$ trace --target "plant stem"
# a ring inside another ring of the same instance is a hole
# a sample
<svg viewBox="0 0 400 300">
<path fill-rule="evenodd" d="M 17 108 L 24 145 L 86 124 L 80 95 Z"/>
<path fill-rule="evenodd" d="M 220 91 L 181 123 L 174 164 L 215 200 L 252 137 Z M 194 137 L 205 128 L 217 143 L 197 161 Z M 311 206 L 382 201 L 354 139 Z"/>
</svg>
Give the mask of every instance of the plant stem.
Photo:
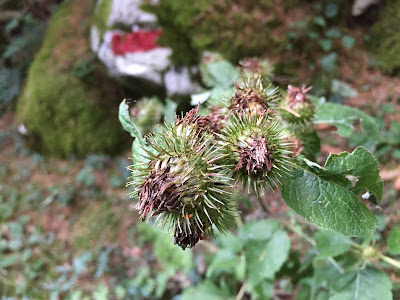
<svg viewBox="0 0 400 300">
<path fill-rule="evenodd" d="M 244 281 L 235 299 L 236 300 L 241 300 L 243 297 L 246 289 L 247 283 L 248 282 Z"/>
<path fill-rule="evenodd" d="M 394 259 L 385 255 L 378 251 L 377 252 L 376 256 L 392 266 L 397 268 L 400 269 L 400 261 Z M 358 244 L 353 242 L 352 245 L 353 247 L 362 252 L 363 252 L 365 248 L 362 246 Z"/>
<path fill-rule="evenodd" d="M 257 196 L 256 198 L 262 209 L 267 215 L 270 215 L 271 213 L 270 211 L 264 203 L 262 202 L 261 197 Z"/>
<path fill-rule="evenodd" d="M 336 261 L 333 257 L 329 257 L 328 259 L 331 264 L 335 267 L 340 274 L 344 274 L 344 271 Z"/>
<path fill-rule="evenodd" d="M 389 264 L 399 269 L 400 269 L 400 261 L 398 261 L 381 253 L 378 253 L 378 257 Z"/>
<path fill-rule="evenodd" d="M 353 242 L 351 243 L 352 247 L 356 248 L 358 250 L 363 251 L 364 249 L 364 247 L 363 247 L 359 244 Z"/>
</svg>

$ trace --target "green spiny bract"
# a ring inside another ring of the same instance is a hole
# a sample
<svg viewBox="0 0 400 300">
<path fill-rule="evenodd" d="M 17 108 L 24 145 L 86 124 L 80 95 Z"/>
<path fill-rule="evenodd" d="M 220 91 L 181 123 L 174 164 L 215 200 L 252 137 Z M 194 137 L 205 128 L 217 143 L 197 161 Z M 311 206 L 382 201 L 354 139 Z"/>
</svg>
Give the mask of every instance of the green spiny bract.
<svg viewBox="0 0 400 300">
<path fill-rule="evenodd" d="M 210 126 L 214 133 L 220 133 L 223 128 L 231 122 L 227 119 L 232 115 L 240 115 L 244 113 L 249 115 L 253 114 L 262 115 L 266 114 L 269 115 L 277 108 L 280 98 L 276 88 L 273 89 L 268 87 L 264 88 L 262 77 L 258 75 L 254 78 L 250 78 L 246 77 L 238 83 L 235 83 L 235 93 L 230 99 L 221 99 L 208 109 L 209 112 L 208 117 L 210 121 Z"/>
<path fill-rule="evenodd" d="M 151 132 L 155 129 L 155 126 L 159 124 L 162 118 L 163 105 L 161 101 L 156 97 L 146 98 L 139 100 L 134 107 L 130 110 L 130 114 L 134 120 L 134 123 L 140 128 L 144 135 L 145 135 Z"/>
<path fill-rule="evenodd" d="M 255 78 L 260 77 L 265 81 L 271 81 L 274 76 L 273 73 L 273 66 L 268 60 L 255 57 L 253 58 L 248 58 L 244 59 L 239 62 L 241 70 L 248 78 Z"/>
<path fill-rule="evenodd" d="M 288 148 L 292 145 L 288 140 L 288 135 L 282 131 L 283 129 L 279 116 L 272 119 L 266 114 L 258 115 L 254 113 L 250 115 L 246 114 L 234 115 L 230 118 L 230 124 L 226 126 L 219 136 L 221 144 L 227 157 L 228 162 L 231 166 L 231 170 L 235 179 L 248 187 L 249 191 L 251 187 L 258 196 L 260 189 L 264 191 L 270 186 L 275 186 L 280 185 L 280 178 L 290 165 L 290 156 L 291 152 Z"/>
<path fill-rule="evenodd" d="M 305 128 L 310 124 L 315 112 L 314 106 L 308 98 L 306 94 L 312 87 L 305 88 L 305 84 L 300 88 L 289 85 L 288 88 L 288 92 L 286 97 L 281 103 L 279 112 L 284 121 L 286 122 L 292 131 L 296 132 L 303 128 Z"/>
<path fill-rule="evenodd" d="M 168 124 L 157 134 L 149 138 L 149 149 L 145 151 L 148 162 L 134 168 L 132 173 L 133 183 L 137 187 L 132 194 L 138 196 L 139 200 L 137 206 L 141 219 L 145 220 L 147 216 L 160 215 L 163 219 L 163 224 L 174 228 L 174 242 L 183 248 L 192 247 L 205 235 L 213 236 L 214 228 L 222 232 L 235 227 L 237 210 L 231 195 L 231 180 L 223 166 L 216 164 L 225 156 L 216 145 L 214 145 L 213 136 L 209 127 L 209 120 L 205 117 L 197 116 L 198 109 L 194 109 L 181 119 L 176 119 L 175 124 Z"/>
<path fill-rule="evenodd" d="M 265 88 L 263 85 L 263 81 L 261 77 L 258 77 L 254 79 L 247 78 L 243 79 L 242 83 L 235 83 L 235 92 L 234 96 L 230 99 L 230 103 L 229 108 L 232 113 L 240 115 L 244 112 L 249 115 L 254 113 L 258 115 L 267 115 L 276 108 L 280 98 L 277 92 L 277 88 L 273 89 Z"/>
</svg>

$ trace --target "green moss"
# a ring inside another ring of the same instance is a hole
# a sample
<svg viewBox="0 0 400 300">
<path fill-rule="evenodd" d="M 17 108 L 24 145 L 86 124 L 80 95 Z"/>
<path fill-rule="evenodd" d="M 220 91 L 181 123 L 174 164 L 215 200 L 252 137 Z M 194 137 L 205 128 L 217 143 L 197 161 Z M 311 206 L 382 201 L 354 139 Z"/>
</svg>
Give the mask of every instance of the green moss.
<svg viewBox="0 0 400 300">
<path fill-rule="evenodd" d="M 400 24 L 399 20 L 400 12 L 400 0 L 394 0 L 388 1 L 386 7 L 380 12 L 379 19 L 372 29 L 371 34 L 371 47 L 381 65 L 383 71 L 392 74 L 400 75 Z"/>
<path fill-rule="evenodd" d="M 218 51 L 231 62 L 236 62 L 242 57 L 262 55 L 266 52 L 275 50 L 280 41 L 279 37 L 273 34 L 273 30 L 279 27 L 281 23 L 277 16 L 274 0 L 257 1 L 253 0 L 238 0 L 234 1 L 222 0 L 200 0 L 188 5 L 185 0 L 165 0 L 156 5 L 145 5 L 144 9 L 157 15 L 158 21 L 163 28 L 165 33 L 160 37 L 159 44 L 173 48 L 174 53 L 171 58 L 175 64 L 184 64 L 188 65 L 198 62 L 201 52 L 205 50 Z"/>
<path fill-rule="evenodd" d="M 118 88 L 108 80 L 100 64 L 96 63 L 89 77 L 82 78 L 74 75 L 71 71 L 76 62 L 86 59 L 91 56 L 87 36 L 87 27 L 83 22 L 88 18 L 92 5 L 92 0 L 70 0 L 62 3 L 52 18 L 41 49 L 35 58 L 30 68 L 26 85 L 17 107 L 17 120 L 25 125 L 30 133 L 29 145 L 34 149 L 50 155 L 61 156 L 75 155 L 80 156 L 93 152 L 114 152 L 120 143 L 123 136 L 117 118 L 118 103 L 122 98 Z"/>
<path fill-rule="evenodd" d="M 111 10 L 112 0 L 102 0 L 96 7 L 92 20 L 93 20 L 93 24 L 99 31 L 100 36 L 102 37 L 107 28 L 107 23 Z"/>
</svg>

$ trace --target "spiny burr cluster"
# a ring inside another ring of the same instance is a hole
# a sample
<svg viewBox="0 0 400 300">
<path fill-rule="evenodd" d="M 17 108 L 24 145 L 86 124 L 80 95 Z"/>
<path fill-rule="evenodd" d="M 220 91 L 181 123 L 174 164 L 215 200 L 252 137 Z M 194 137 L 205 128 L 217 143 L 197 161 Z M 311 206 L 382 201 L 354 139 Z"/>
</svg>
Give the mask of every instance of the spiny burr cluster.
<svg viewBox="0 0 400 300">
<path fill-rule="evenodd" d="M 172 124 L 167 122 L 156 134 L 147 137 L 147 146 L 143 148 L 142 163 L 131 166 L 132 175 L 130 184 L 135 187 L 131 195 L 138 198 L 137 208 L 141 219 L 145 220 L 156 215 L 161 221 L 162 225 L 173 229 L 174 243 L 185 249 L 195 246 L 198 241 L 209 236 L 213 237 L 215 230 L 224 232 L 235 227 L 238 215 L 237 204 L 231 195 L 233 190 L 239 185 L 247 186 L 249 192 L 253 191 L 258 196 L 272 186 L 280 186 L 282 174 L 290 168 L 292 155 L 289 134 L 279 114 L 282 101 L 277 89 L 263 86 L 261 77 L 243 80 L 235 85 L 235 91 L 231 98 L 224 99 L 208 108 L 208 115 L 199 116 L 199 107 L 188 112 L 185 117 L 177 118 Z M 304 87 L 297 90 L 289 86 L 289 93 L 285 103 L 294 110 L 309 103 L 305 93 L 309 90 Z M 304 95 L 301 100 L 297 95 Z"/>
</svg>

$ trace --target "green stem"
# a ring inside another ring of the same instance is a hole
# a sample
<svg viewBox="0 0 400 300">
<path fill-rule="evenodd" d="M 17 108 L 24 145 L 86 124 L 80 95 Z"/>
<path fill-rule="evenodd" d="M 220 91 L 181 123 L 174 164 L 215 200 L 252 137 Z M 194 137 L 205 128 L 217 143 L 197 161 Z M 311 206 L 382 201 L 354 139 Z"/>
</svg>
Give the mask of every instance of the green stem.
<svg viewBox="0 0 400 300">
<path fill-rule="evenodd" d="M 378 257 L 389 264 L 399 269 L 400 269 L 400 261 L 398 261 L 381 253 L 378 253 Z"/>
<path fill-rule="evenodd" d="M 302 238 L 306 241 L 315 248 L 316 244 L 314 240 L 312 238 L 305 234 L 301 231 L 297 230 L 291 225 L 285 225 L 283 226 L 289 228 L 287 229 L 293 232 Z"/>
<path fill-rule="evenodd" d="M 329 257 L 328 259 L 329 261 L 335 268 L 340 274 L 344 274 L 344 271 L 336 261 L 333 257 Z"/>
<path fill-rule="evenodd" d="M 363 251 L 364 249 L 364 247 L 359 244 L 352 242 L 352 247 L 356 248 L 358 250 Z"/>
<path fill-rule="evenodd" d="M 261 197 L 257 196 L 256 198 L 262 209 L 267 215 L 270 215 L 271 213 L 270 211 L 264 203 L 262 202 Z"/>
<path fill-rule="evenodd" d="M 376 256 L 379 258 L 392 266 L 397 268 L 400 269 L 400 261 L 394 259 L 385 255 L 380 252 L 377 251 L 377 252 Z M 362 246 L 358 244 L 353 242 L 352 245 L 353 247 L 362 252 L 366 249 Z"/>
</svg>

